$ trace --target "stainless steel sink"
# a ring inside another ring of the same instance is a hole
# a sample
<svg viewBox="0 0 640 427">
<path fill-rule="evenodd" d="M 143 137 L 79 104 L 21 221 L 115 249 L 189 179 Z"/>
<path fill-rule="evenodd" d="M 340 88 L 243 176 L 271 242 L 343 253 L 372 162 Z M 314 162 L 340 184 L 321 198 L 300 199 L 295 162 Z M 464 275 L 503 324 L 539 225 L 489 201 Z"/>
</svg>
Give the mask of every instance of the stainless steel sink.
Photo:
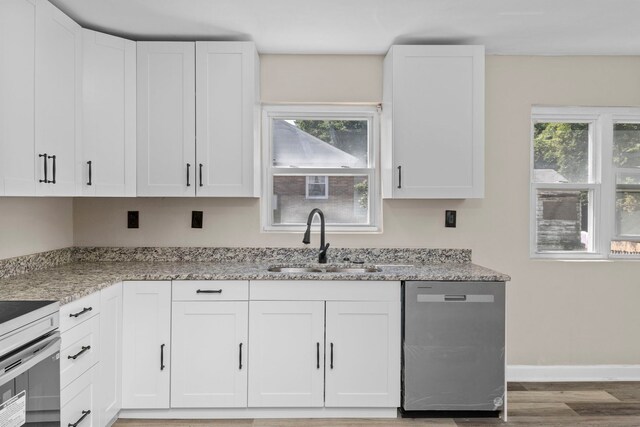
<svg viewBox="0 0 640 427">
<path fill-rule="evenodd" d="M 325 267 L 299 267 L 277 266 L 272 266 L 268 268 L 268 272 L 293 273 L 344 273 L 359 274 L 379 272 L 382 271 L 378 268 L 374 267 L 331 267 L 333 266 Z"/>
<path fill-rule="evenodd" d="M 381 270 L 375 267 L 339 267 L 335 268 L 327 268 L 325 272 L 340 273 L 369 273 L 380 272 Z"/>
<path fill-rule="evenodd" d="M 321 269 L 309 267 L 285 267 L 273 266 L 268 268 L 269 272 L 292 273 L 319 273 L 324 271 Z"/>
</svg>

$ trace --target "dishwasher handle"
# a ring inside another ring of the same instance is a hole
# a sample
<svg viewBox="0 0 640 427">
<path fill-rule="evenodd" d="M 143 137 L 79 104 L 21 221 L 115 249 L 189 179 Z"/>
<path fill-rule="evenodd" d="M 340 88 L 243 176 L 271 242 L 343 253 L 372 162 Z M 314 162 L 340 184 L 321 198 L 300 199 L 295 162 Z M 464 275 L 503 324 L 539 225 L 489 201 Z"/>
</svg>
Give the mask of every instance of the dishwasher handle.
<svg viewBox="0 0 640 427">
<path fill-rule="evenodd" d="M 495 303 L 495 296 L 492 294 L 419 294 L 417 296 L 417 302 L 420 303 Z"/>
</svg>

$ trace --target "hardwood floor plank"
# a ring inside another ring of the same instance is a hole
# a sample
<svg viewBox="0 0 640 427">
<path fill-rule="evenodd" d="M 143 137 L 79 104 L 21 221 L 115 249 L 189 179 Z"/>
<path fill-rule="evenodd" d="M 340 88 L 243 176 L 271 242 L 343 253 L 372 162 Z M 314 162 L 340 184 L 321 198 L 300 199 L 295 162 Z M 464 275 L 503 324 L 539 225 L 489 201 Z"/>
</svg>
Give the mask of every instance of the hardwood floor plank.
<svg viewBox="0 0 640 427">
<path fill-rule="evenodd" d="M 400 418 L 396 419 L 291 419 L 287 420 L 277 419 L 255 419 L 252 427 L 348 427 L 433 427 L 455 427 L 456 425 L 453 419 L 442 418 L 434 419 L 419 419 Z"/>
<path fill-rule="evenodd" d="M 128 420 L 119 419 L 114 425 L 114 427 L 253 427 L 253 419 L 231 420 L 142 420 L 126 419 Z"/>
<path fill-rule="evenodd" d="M 507 384 L 507 391 L 525 391 L 527 390 L 523 384 L 516 382 L 510 382 L 508 383 Z"/>
<path fill-rule="evenodd" d="M 617 382 L 525 382 L 517 383 L 529 391 L 577 391 L 600 390 L 640 390 L 640 382 L 624 381 L 619 381 Z"/>
<path fill-rule="evenodd" d="M 567 403 L 568 406 L 581 416 L 640 416 L 640 403 L 635 403 L 621 402 L 615 403 Z"/>
<path fill-rule="evenodd" d="M 620 402 L 615 397 L 603 390 L 589 390 L 585 391 L 516 391 L 508 393 L 508 399 L 510 403 L 545 403 L 554 402 L 558 403 L 579 402 Z"/>
<path fill-rule="evenodd" d="M 606 389 L 607 392 L 615 397 L 619 400 L 623 402 L 640 402 L 640 385 L 635 389 L 622 390 L 618 389 Z"/>
<path fill-rule="evenodd" d="M 578 416 L 578 414 L 571 409 L 567 404 L 563 403 L 548 402 L 546 403 L 510 402 L 509 405 L 509 416 L 512 417 L 524 416 L 533 417 L 555 417 Z"/>
</svg>

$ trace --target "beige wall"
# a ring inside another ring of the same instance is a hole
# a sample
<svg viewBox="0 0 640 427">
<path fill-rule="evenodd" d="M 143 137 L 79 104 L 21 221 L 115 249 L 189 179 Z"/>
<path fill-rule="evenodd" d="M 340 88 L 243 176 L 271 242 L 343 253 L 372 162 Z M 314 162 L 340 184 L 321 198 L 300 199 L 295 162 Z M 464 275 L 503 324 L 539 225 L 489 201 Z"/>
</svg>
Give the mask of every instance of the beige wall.
<svg viewBox="0 0 640 427">
<path fill-rule="evenodd" d="M 559 262 L 530 260 L 528 254 L 528 218 L 530 108 L 532 104 L 581 105 L 640 105 L 640 57 L 487 57 L 486 80 L 486 196 L 483 200 L 387 201 L 383 203 L 384 233 L 372 235 L 331 235 L 328 239 L 333 246 L 409 246 L 472 248 L 474 262 L 511 274 L 514 280 L 508 285 L 508 363 L 513 364 L 640 364 L 640 341 L 637 336 L 640 325 L 640 262 Z M 260 234 L 258 199 L 75 199 L 74 204 L 76 245 L 114 245 L 301 246 L 301 234 Z M 381 98 L 381 57 L 319 56 L 262 56 L 262 93 L 264 102 L 378 102 Z M 205 229 L 196 231 L 188 228 L 191 209 L 205 210 Z M 126 212 L 129 208 L 141 210 L 141 229 L 126 230 Z M 458 229 L 444 229 L 444 209 L 458 209 Z"/>
<path fill-rule="evenodd" d="M 0 197 L 0 259 L 8 258 L 72 246 L 73 242 L 73 207 L 72 200 L 67 198 L 18 198 Z"/>
</svg>

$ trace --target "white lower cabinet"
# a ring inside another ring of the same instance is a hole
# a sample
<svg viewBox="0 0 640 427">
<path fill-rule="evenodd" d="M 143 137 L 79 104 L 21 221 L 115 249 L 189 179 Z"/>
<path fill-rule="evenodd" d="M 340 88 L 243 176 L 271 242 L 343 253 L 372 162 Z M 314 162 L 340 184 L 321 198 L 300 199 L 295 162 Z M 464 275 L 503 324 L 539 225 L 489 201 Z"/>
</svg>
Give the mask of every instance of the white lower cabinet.
<svg viewBox="0 0 640 427">
<path fill-rule="evenodd" d="M 323 407 L 324 379 L 324 301 L 250 301 L 249 335 L 251 340 L 249 350 L 249 407 Z"/>
<path fill-rule="evenodd" d="M 123 292 L 123 354 L 122 377 L 123 383 L 122 408 L 169 408 L 170 399 L 171 317 L 171 281 L 132 281 L 124 283 Z"/>
<path fill-rule="evenodd" d="M 248 301 L 176 301 L 172 307 L 172 358 L 171 381 L 171 408 L 200 408 L 247 407 L 247 360 L 248 316 Z"/>
<path fill-rule="evenodd" d="M 100 361 L 98 368 L 99 373 L 98 384 L 99 412 L 102 425 L 106 425 L 116 417 L 121 407 L 122 401 L 122 282 L 100 291 L 100 351 L 99 355 Z"/>
<path fill-rule="evenodd" d="M 96 385 L 97 379 L 97 367 L 93 367 L 78 378 L 61 391 L 61 426 L 98 427 L 100 423 L 97 401 Z"/>
<path fill-rule="evenodd" d="M 393 416 L 400 403 L 400 354 L 401 350 L 400 283 L 377 281 L 226 281 L 144 281 L 124 282 L 122 292 L 122 416 L 136 418 L 207 417 L 249 418 L 278 415 L 286 418 L 289 409 L 291 416 Z M 101 354 L 108 352 L 100 361 L 109 379 L 117 369 L 117 346 L 110 345 Z M 106 322 L 117 315 L 117 303 L 103 294 L 99 317 Z M 116 394 L 100 391 L 101 404 L 117 412 Z M 117 336 L 117 326 L 101 330 L 104 338 Z M 102 409 L 102 424 L 111 416 L 107 409 Z"/>
<path fill-rule="evenodd" d="M 326 302 L 326 338 L 327 354 L 325 396 L 325 407 L 397 407 L 400 403 L 400 354 L 398 350 L 401 344 L 400 321 L 400 305 L 392 302 Z"/>
</svg>

